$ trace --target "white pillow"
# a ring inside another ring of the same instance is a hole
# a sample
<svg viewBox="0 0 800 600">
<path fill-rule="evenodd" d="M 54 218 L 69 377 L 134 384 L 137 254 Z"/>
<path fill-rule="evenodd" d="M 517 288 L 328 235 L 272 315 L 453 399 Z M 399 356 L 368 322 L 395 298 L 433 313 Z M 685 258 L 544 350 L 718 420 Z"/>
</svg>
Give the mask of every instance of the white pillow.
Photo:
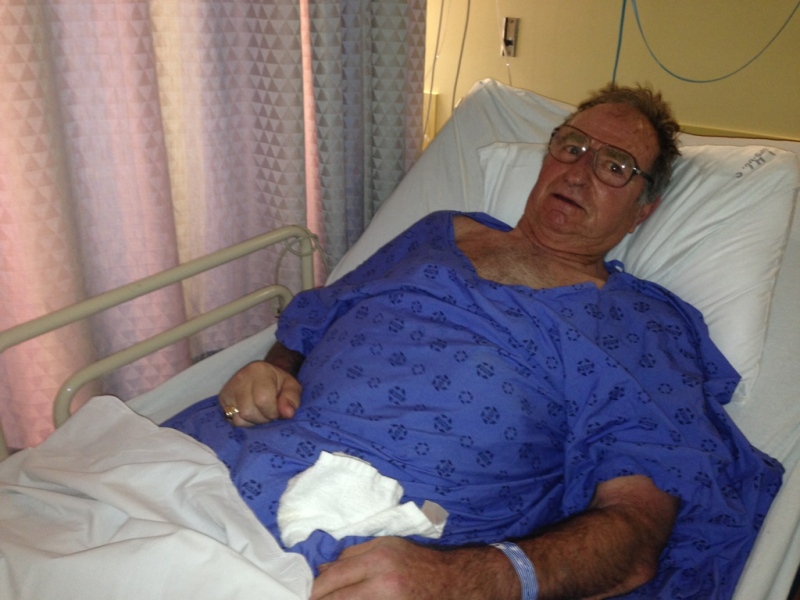
<svg viewBox="0 0 800 600">
<path fill-rule="evenodd" d="M 764 344 L 772 294 L 788 234 L 796 191 L 800 184 L 800 165 L 795 153 L 763 146 L 684 146 L 675 167 L 675 173 L 659 207 L 635 233 L 626 237 L 607 257 L 622 260 L 627 271 L 639 277 L 659 283 L 692 304 L 703 313 L 713 339 L 743 378 L 736 392 L 736 399 L 743 402 L 751 391 L 757 375 Z M 537 177 L 547 147 L 542 144 L 498 142 L 478 149 L 484 177 L 484 211 L 514 226 L 522 214 L 527 197 Z"/>
</svg>

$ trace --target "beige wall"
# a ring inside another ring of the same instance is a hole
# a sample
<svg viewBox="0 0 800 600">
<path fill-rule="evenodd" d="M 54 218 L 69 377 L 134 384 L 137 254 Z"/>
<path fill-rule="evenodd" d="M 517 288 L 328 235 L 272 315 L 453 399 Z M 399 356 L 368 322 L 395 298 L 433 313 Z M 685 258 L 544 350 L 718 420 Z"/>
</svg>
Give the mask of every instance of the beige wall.
<svg viewBox="0 0 800 600">
<path fill-rule="evenodd" d="M 456 74 L 468 3 L 464 0 L 428 0 L 426 89 L 438 93 L 437 120 L 440 127 L 452 112 L 454 86 L 456 99 L 464 95 L 477 80 L 490 77 L 573 104 L 612 79 L 623 1 L 619 0 L 472 0 L 460 72 L 456 83 Z M 672 103 L 679 121 L 685 126 L 800 140 L 800 9 L 773 44 L 754 62 L 737 74 L 716 83 L 687 83 L 672 76 L 660 68 L 646 48 L 635 19 L 632 2 L 627 2 L 621 54 L 617 74 L 617 83 L 647 83 L 662 91 Z M 797 0 L 638 0 L 639 12 L 647 40 L 657 57 L 674 73 L 689 79 L 713 79 L 734 71 L 755 56 L 780 29 L 797 4 Z M 520 18 L 519 38 L 516 57 L 507 59 L 500 55 L 502 17 Z M 441 12 L 442 16 L 438 58 L 432 67 Z"/>
</svg>

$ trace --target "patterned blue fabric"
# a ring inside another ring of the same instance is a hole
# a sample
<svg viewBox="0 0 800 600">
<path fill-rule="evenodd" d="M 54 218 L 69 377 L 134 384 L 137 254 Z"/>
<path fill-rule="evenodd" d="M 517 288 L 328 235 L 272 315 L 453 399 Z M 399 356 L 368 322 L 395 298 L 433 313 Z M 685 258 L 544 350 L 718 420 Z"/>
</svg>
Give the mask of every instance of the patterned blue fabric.
<svg viewBox="0 0 800 600">
<path fill-rule="evenodd" d="M 304 387 L 302 405 L 293 419 L 250 429 L 235 429 L 224 420 L 214 398 L 194 406 L 167 423 L 210 445 L 227 465 L 242 496 L 276 537 L 276 506 L 289 478 L 313 464 L 321 451 L 341 451 L 367 460 L 383 474 L 401 481 L 408 501 L 435 500 L 451 513 L 440 544 L 491 543 L 519 537 L 586 509 L 597 483 L 620 476 L 642 473 L 682 501 L 678 521 L 653 582 L 631 594 L 631 598 L 724 598 L 731 595 L 758 529 L 780 485 L 782 466 L 750 445 L 724 412 L 739 377 L 711 341 L 699 312 L 659 286 L 625 274 L 620 263 L 608 263 L 610 277 L 601 290 L 592 284 L 537 290 L 482 280 L 454 242 L 451 212 L 438 212 L 426 217 L 336 284 L 298 295 L 281 317 L 277 335 L 283 344 L 307 356 L 298 378 Z M 320 532 L 291 549 L 303 553 L 314 567 L 335 558 L 344 547 L 363 540 L 349 537 L 339 542 Z M 507 227 L 484 214 L 470 216 L 498 230 Z"/>
</svg>

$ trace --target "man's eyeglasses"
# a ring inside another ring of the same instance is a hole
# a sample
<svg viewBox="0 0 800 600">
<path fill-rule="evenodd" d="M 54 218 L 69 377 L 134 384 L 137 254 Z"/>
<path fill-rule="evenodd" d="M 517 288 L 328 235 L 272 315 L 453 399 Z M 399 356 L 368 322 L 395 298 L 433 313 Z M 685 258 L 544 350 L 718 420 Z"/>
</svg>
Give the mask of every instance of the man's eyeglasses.
<svg viewBox="0 0 800 600">
<path fill-rule="evenodd" d="M 643 177 L 651 186 L 655 182 L 651 176 L 637 167 L 635 158 L 628 152 L 614 146 L 604 144 L 594 151 L 593 166 L 593 171 L 600 181 L 612 187 L 624 187 L 635 174 Z M 551 135 L 549 146 L 549 154 L 561 163 L 575 163 L 590 150 L 593 140 L 589 135 L 571 125 L 564 125 L 555 129 Z"/>
</svg>

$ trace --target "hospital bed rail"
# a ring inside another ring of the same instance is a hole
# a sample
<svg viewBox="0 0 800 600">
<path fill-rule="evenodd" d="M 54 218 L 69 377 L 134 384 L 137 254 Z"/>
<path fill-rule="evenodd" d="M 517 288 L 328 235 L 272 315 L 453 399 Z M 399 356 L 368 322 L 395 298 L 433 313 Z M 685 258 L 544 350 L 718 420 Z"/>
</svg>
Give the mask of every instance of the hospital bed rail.
<svg viewBox="0 0 800 600">
<path fill-rule="evenodd" d="M 0 353 L 11 347 L 147 294 L 276 244 L 296 241 L 299 247 L 294 253 L 300 257 L 301 277 L 301 288 L 305 290 L 314 287 L 314 256 L 316 236 L 303 226 L 289 225 L 265 233 L 207 255 L 114 289 L 10 328 L 0 333 Z M 269 299 L 278 299 L 281 309 L 292 298 L 292 292 L 281 284 L 272 284 L 200 315 L 91 364 L 74 373 L 60 388 L 54 402 L 53 415 L 55 427 L 60 426 L 69 416 L 72 397 L 83 385 L 114 370 L 188 337 Z M 9 450 L 0 424 L 0 460 L 8 456 Z"/>
</svg>

